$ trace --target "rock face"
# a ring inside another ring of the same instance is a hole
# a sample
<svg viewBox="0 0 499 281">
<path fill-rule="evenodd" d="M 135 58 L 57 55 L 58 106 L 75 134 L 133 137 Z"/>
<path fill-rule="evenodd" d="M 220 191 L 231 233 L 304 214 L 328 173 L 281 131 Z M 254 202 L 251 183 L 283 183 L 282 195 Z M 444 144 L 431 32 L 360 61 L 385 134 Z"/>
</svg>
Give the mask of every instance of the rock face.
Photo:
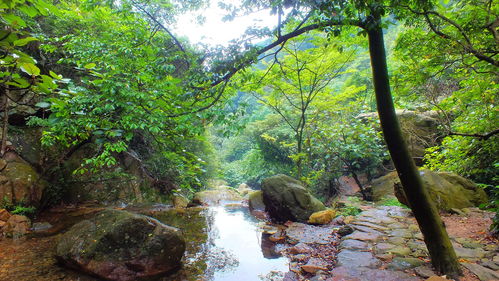
<svg viewBox="0 0 499 281">
<path fill-rule="evenodd" d="M 417 164 L 421 164 L 420 159 L 424 156 L 426 148 L 437 145 L 436 139 L 439 135 L 438 126 L 438 115 L 436 111 L 418 112 L 406 110 L 397 110 L 396 114 L 399 120 L 403 134 L 411 154 L 414 157 Z M 357 116 L 362 119 L 373 118 L 378 118 L 377 112 L 371 112 Z"/>
<path fill-rule="evenodd" d="M 178 229 L 163 224 L 152 218 L 124 211 L 112 210 L 105 210 L 96 215 L 93 219 L 83 221 L 75 225 L 66 233 L 62 236 L 57 246 L 56 258 L 64 265 L 109 280 L 121 280 L 125 281 L 151 277 L 166 273 L 178 267 L 185 250 L 185 242 Z"/>
<path fill-rule="evenodd" d="M 311 195 L 309 191 L 298 181 L 286 175 L 278 175 L 264 179 L 262 183 L 263 201 L 271 218 L 279 222 L 289 221 L 307 222 L 312 213 L 325 210 L 325 206 L 318 199 Z"/>
<path fill-rule="evenodd" d="M 439 209 L 445 211 L 449 211 L 453 208 L 460 209 L 468 207 L 474 207 L 487 202 L 487 196 L 484 191 L 471 181 L 452 173 L 442 172 L 435 172 L 423 169 L 419 171 L 423 181 L 429 192 L 431 197 Z M 400 202 L 407 205 L 407 201 L 396 172 L 392 172 L 387 175 L 373 181 L 372 187 L 374 200 L 379 200 L 383 197 L 394 193 Z"/>
<path fill-rule="evenodd" d="M 34 168 L 28 163 L 22 159 L 13 152 L 7 152 L 3 159 L 0 159 L 0 200 L 8 204 L 15 204 L 22 203 L 28 205 L 38 205 L 42 197 L 43 192 L 47 185 Z"/>
</svg>

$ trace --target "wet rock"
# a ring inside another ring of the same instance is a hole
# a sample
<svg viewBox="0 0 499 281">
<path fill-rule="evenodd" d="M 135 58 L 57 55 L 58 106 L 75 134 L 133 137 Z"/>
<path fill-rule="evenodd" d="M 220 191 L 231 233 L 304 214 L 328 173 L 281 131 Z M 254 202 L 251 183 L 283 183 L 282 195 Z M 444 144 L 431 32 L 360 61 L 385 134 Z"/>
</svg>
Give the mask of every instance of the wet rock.
<svg viewBox="0 0 499 281">
<path fill-rule="evenodd" d="M 172 202 L 173 200 L 173 206 L 176 208 L 185 208 L 188 206 L 189 202 L 189 201 L 185 196 L 178 194 L 177 195 L 173 195 Z"/>
<path fill-rule="evenodd" d="M 372 269 L 361 267 L 351 267 L 339 266 L 341 267 L 334 268 L 331 272 L 332 277 L 327 279 L 329 281 L 363 281 L 367 280 L 372 281 L 419 281 L 419 278 L 411 276 L 403 272 L 378 269 Z"/>
<path fill-rule="evenodd" d="M 363 241 L 373 241 L 377 240 L 380 236 L 380 235 L 372 233 L 367 233 L 358 231 L 354 231 L 353 233 L 342 238 L 345 239 L 351 239 Z"/>
<path fill-rule="evenodd" d="M 400 237 L 408 239 L 408 238 L 412 238 L 413 235 L 412 234 L 408 229 L 396 229 L 389 233 L 388 236 L 393 237 Z"/>
<path fill-rule="evenodd" d="M 291 223 L 286 230 L 286 234 L 288 241 L 292 244 L 296 244 L 300 242 L 305 243 L 328 244 L 335 240 L 332 228 L 326 227 L 322 227 L 309 225 L 301 223 Z"/>
<path fill-rule="evenodd" d="M 299 243 L 294 246 L 288 249 L 288 251 L 289 253 L 294 255 L 299 254 L 305 254 L 313 252 L 313 248 L 304 243 Z"/>
<path fill-rule="evenodd" d="M 310 194 L 310 192 L 297 180 L 285 175 L 277 175 L 272 177 L 264 179 L 262 183 L 263 201 L 267 211 L 272 219 L 279 222 L 292 221 L 303 222 L 307 222 L 311 214 L 315 212 L 321 211 L 326 209 L 322 202 Z"/>
<path fill-rule="evenodd" d="M 432 276 L 425 280 L 426 281 L 448 281 L 449 279 L 443 277 L 437 276 L 433 275 L 435 276 Z"/>
<path fill-rule="evenodd" d="M 316 212 L 310 215 L 308 222 L 308 223 L 316 225 L 322 225 L 330 223 L 336 215 L 336 211 L 331 209 L 327 209 L 322 211 Z"/>
<path fill-rule="evenodd" d="M 323 271 L 327 270 L 327 265 L 323 260 L 318 258 L 313 257 L 311 258 L 310 258 L 306 265 L 301 266 L 301 269 L 306 272 L 313 274 L 317 273 L 319 271 Z"/>
<path fill-rule="evenodd" d="M 346 225 L 344 226 L 343 226 L 339 228 L 337 233 L 342 237 L 350 234 L 354 232 L 354 230 L 350 225 Z"/>
<path fill-rule="evenodd" d="M 390 264 L 389 263 L 387 267 L 388 269 L 399 270 L 404 270 L 413 268 L 418 267 L 424 264 L 425 263 L 421 260 L 416 258 L 409 258 L 395 257 Z"/>
<path fill-rule="evenodd" d="M 364 252 L 348 250 L 344 250 L 339 253 L 337 257 L 338 265 L 346 267 L 363 267 L 376 268 L 380 266 L 382 263 L 369 252 Z"/>
<path fill-rule="evenodd" d="M 474 241 L 470 239 L 462 238 L 455 238 L 455 241 L 461 244 L 463 247 L 473 249 L 482 248 L 485 246 L 480 243 L 475 241 Z"/>
<path fill-rule="evenodd" d="M 4 225 L 2 229 L 4 233 L 7 237 L 17 238 L 23 236 L 28 233 L 31 226 L 31 222 L 30 219 L 25 216 L 19 215 L 12 215 L 7 221 L 5 225 Z"/>
<path fill-rule="evenodd" d="M 57 246 L 56 258 L 66 266 L 110 280 L 121 280 L 125 281 L 151 277 L 166 273 L 178 267 L 185 249 L 185 242 L 178 229 L 163 224 L 155 219 L 141 215 L 137 215 L 126 211 L 112 210 L 106 210 L 99 213 L 92 219 L 83 221 L 75 225 L 66 233 L 62 236 Z"/>
<path fill-rule="evenodd" d="M 31 226 L 31 231 L 37 232 L 40 231 L 44 231 L 49 229 L 53 227 L 52 226 L 50 223 L 46 222 L 36 222 L 38 223 L 33 223 L 32 228 Z"/>
<path fill-rule="evenodd" d="M 340 245 L 340 249 L 360 250 L 367 250 L 369 249 L 369 245 L 365 242 L 360 241 L 356 240 L 348 239 L 343 241 L 342 241 Z"/>
<path fill-rule="evenodd" d="M 249 206 L 250 211 L 252 212 L 256 210 L 261 211 L 265 211 L 265 206 L 263 202 L 263 198 L 262 191 L 258 190 L 260 191 L 254 191 L 249 194 L 248 204 Z"/>
<path fill-rule="evenodd" d="M 485 281 L 494 280 L 498 280 L 499 278 L 499 272 L 490 269 L 477 264 L 469 263 L 461 263 L 461 264 L 476 275 L 477 275 L 480 280 Z"/>
<path fill-rule="evenodd" d="M 423 278 L 429 278 L 432 276 L 434 276 L 434 272 L 433 271 L 430 267 L 426 266 L 419 266 L 415 268 L 414 269 L 415 273 L 419 276 Z"/>
</svg>

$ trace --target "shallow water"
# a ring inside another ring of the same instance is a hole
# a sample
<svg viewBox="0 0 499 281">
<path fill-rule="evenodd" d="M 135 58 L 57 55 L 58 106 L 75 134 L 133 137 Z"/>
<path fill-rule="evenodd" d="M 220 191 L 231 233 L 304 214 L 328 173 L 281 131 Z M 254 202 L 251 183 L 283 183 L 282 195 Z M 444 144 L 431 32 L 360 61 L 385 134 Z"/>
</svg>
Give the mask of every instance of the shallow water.
<svg viewBox="0 0 499 281">
<path fill-rule="evenodd" d="M 158 279 L 162 281 L 248 281 L 269 280 L 274 276 L 279 276 L 288 271 L 288 259 L 276 255 L 273 248 L 274 244 L 265 239 L 267 236 L 262 234 L 258 227 L 258 221 L 250 215 L 247 209 L 239 205 L 227 205 L 207 208 L 192 208 L 186 209 L 153 211 L 149 210 L 134 210 L 150 215 L 167 224 L 180 228 L 184 233 L 187 243 L 186 251 L 183 261 L 183 267 L 173 274 Z M 47 237 L 32 237 L 14 241 L 9 239 L 0 240 L 0 280 L 32 281 L 57 280 L 70 280 L 93 281 L 98 279 L 58 266 L 53 258 L 57 241 L 60 234 L 53 234 Z M 62 221 L 67 221 L 68 217 L 57 218 Z M 56 227 L 58 222 L 51 221 Z M 78 221 L 73 215 L 72 220 Z M 72 216 L 68 211 L 67 216 Z"/>
</svg>

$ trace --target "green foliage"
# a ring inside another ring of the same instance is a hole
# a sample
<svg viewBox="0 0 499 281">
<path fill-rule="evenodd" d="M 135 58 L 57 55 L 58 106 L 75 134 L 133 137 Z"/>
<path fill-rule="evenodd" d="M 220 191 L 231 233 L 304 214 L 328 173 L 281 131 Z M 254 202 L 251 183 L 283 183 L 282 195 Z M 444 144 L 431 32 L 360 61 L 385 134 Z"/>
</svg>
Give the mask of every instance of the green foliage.
<svg viewBox="0 0 499 281">
<path fill-rule="evenodd" d="M 399 202 L 397 198 L 393 197 L 389 197 L 382 199 L 379 203 L 380 205 L 385 206 L 396 206 L 406 208 L 408 209 L 409 208 L 405 205 Z"/>
<path fill-rule="evenodd" d="M 13 207 L 11 211 L 12 214 L 22 215 L 30 217 L 34 215 L 36 212 L 36 208 L 32 206 L 27 206 L 17 205 Z"/>
<path fill-rule="evenodd" d="M 362 212 L 362 210 L 355 206 L 346 204 L 345 206 L 338 209 L 339 214 L 343 216 L 356 216 Z"/>
</svg>

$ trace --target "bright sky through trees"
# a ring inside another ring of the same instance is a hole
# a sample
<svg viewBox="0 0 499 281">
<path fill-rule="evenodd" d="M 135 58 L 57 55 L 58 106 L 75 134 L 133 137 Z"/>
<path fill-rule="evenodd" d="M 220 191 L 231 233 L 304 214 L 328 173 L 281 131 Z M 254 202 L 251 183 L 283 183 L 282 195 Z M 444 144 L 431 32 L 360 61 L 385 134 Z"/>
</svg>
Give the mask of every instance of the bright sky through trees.
<svg viewBox="0 0 499 281">
<path fill-rule="evenodd" d="M 179 16 L 177 25 L 174 30 L 177 35 L 181 37 L 185 36 L 193 43 L 202 43 L 210 45 L 227 45 L 230 40 L 240 37 L 248 27 L 252 26 L 261 27 L 267 26 L 272 27 L 276 25 L 277 18 L 270 15 L 269 11 L 262 11 L 248 15 L 236 17 L 233 21 L 224 22 L 222 19 L 228 12 L 218 6 L 219 0 L 210 0 L 209 7 L 198 11 L 192 12 Z M 236 6 L 240 5 L 241 0 L 224 0 L 223 4 L 232 4 Z M 205 19 L 203 23 L 199 24 L 197 19 L 201 14 Z"/>
</svg>

